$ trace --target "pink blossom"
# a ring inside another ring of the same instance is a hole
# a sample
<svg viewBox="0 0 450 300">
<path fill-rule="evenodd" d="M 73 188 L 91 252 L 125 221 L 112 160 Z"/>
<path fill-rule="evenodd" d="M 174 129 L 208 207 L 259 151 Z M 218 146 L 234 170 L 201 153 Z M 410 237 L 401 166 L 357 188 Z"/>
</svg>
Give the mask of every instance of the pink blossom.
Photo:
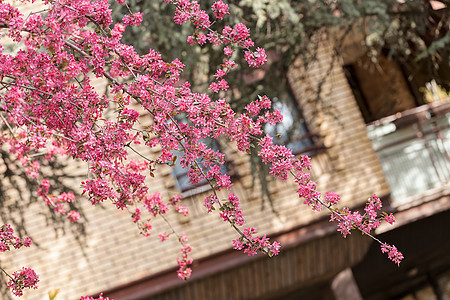
<svg viewBox="0 0 450 300">
<path fill-rule="evenodd" d="M 140 220 L 141 216 L 141 210 L 138 208 L 136 208 L 134 213 L 132 215 L 132 219 L 134 223 L 136 223 Z"/>
<path fill-rule="evenodd" d="M 63 204 L 61 203 L 56 203 L 53 207 L 54 211 L 63 215 L 66 213 L 66 209 L 65 209 Z"/>
<path fill-rule="evenodd" d="M 230 69 L 232 69 L 236 67 L 236 63 L 234 61 L 226 60 L 225 60 L 224 64 L 226 65 L 224 66 Z"/>
<path fill-rule="evenodd" d="M 229 87 L 227 81 L 224 79 L 222 79 L 217 82 L 214 82 L 210 84 L 209 89 L 213 90 L 216 93 L 218 93 L 220 89 L 221 90 L 226 91 Z"/>
<path fill-rule="evenodd" d="M 214 204 L 218 203 L 218 201 L 217 197 L 213 194 L 207 196 L 204 201 L 204 206 L 206 207 L 208 212 L 213 212 L 211 211 L 215 209 L 214 207 Z"/>
<path fill-rule="evenodd" d="M 136 13 L 129 15 L 125 15 L 122 20 L 124 25 L 127 26 L 132 26 L 136 25 L 136 26 L 140 25 L 143 19 L 143 14 L 141 13 Z"/>
<path fill-rule="evenodd" d="M 338 204 L 336 203 L 340 200 L 340 196 L 337 194 L 330 191 L 328 191 L 325 196 L 324 198 L 325 202 L 331 205 Z"/>
<path fill-rule="evenodd" d="M 1 226 L 0 227 L 0 253 L 3 252 L 7 251 L 11 249 L 11 246 L 18 250 L 21 246 L 30 247 L 31 243 L 31 239 L 29 237 L 25 237 L 22 241 L 20 238 L 16 237 L 13 235 L 14 231 L 10 225 L 9 224 L 5 224 Z"/>
<path fill-rule="evenodd" d="M 213 11 L 217 19 L 223 19 L 224 16 L 230 14 L 229 10 L 229 6 L 226 4 L 224 4 L 221 0 L 213 3 L 212 8 Z"/>
<path fill-rule="evenodd" d="M 113 196 L 112 188 L 109 185 L 107 181 L 100 178 L 96 178 L 98 179 L 89 180 L 85 182 L 81 182 L 84 187 L 83 193 L 88 191 L 89 196 L 90 201 L 91 199 L 92 204 L 96 204 L 101 202 Z"/>
<path fill-rule="evenodd" d="M 262 48 L 256 48 L 258 49 L 254 52 L 250 51 L 246 51 L 245 54 L 245 59 L 249 65 L 249 66 L 254 67 L 258 67 L 262 65 L 266 62 L 267 62 L 267 56 L 264 49 Z"/>
<path fill-rule="evenodd" d="M 395 218 L 393 214 L 391 212 L 390 214 L 386 214 L 384 217 L 384 220 L 388 223 L 392 225 L 395 221 Z"/>
<path fill-rule="evenodd" d="M 219 215 L 225 221 L 229 222 L 234 225 L 235 224 L 239 226 L 241 226 L 245 224 L 244 216 L 242 215 L 242 211 L 240 207 L 239 198 L 233 193 L 229 193 L 228 200 L 228 201 L 223 204 L 220 208 L 221 211 Z"/>
<path fill-rule="evenodd" d="M 220 70 L 217 70 L 214 76 L 217 78 L 220 78 L 226 75 L 226 71 L 222 69 L 218 69 Z"/>
<path fill-rule="evenodd" d="M 38 190 L 37 195 L 43 197 L 48 194 L 50 185 L 49 181 L 47 179 L 43 179 L 45 180 L 42 180 L 41 186 Z"/>
<path fill-rule="evenodd" d="M 199 45 L 204 45 L 206 42 L 207 38 L 205 34 L 201 33 L 197 36 L 196 40 Z"/>
<path fill-rule="evenodd" d="M 400 263 L 403 259 L 404 258 L 402 253 L 400 251 L 399 252 L 395 246 L 392 246 L 385 243 L 381 244 L 381 251 L 384 253 L 388 253 L 388 258 L 399 266 Z"/>
<path fill-rule="evenodd" d="M 149 213 L 153 214 L 153 216 L 155 216 L 159 214 L 165 214 L 168 210 L 168 208 L 166 204 L 162 202 L 161 194 L 158 191 L 151 196 L 149 195 L 148 194 L 142 202 L 143 204 L 147 209 Z"/>
<path fill-rule="evenodd" d="M 32 242 L 30 238 L 29 237 L 25 237 L 23 241 L 23 246 L 28 247 L 30 247 Z"/>
<path fill-rule="evenodd" d="M 162 233 L 161 232 L 158 236 L 161 242 L 163 242 L 167 240 L 170 236 L 170 234 Z"/>
<path fill-rule="evenodd" d="M 103 293 L 100 293 L 98 298 L 96 298 L 88 296 L 83 296 L 79 299 L 82 300 L 113 300 L 108 297 L 103 297 Z"/>
<path fill-rule="evenodd" d="M 208 36 L 208 41 L 215 46 L 218 46 L 225 42 L 224 41 L 221 37 L 220 35 L 215 32 L 209 32 L 207 36 Z"/>
<path fill-rule="evenodd" d="M 181 197 L 179 194 L 176 194 L 174 195 L 170 198 L 169 203 L 173 206 L 175 206 L 179 204 L 182 198 Z"/>
<path fill-rule="evenodd" d="M 184 232 L 183 232 L 181 237 L 180 238 L 180 242 L 182 243 L 181 254 L 181 258 L 178 258 L 177 261 L 179 268 L 177 272 L 178 278 L 185 280 L 189 278 L 191 276 L 192 270 L 189 266 L 192 264 L 193 260 L 189 255 L 192 251 L 192 247 L 187 243 L 188 239 Z"/>
<path fill-rule="evenodd" d="M 244 24 L 240 23 L 235 25 L 233 30 L 232 33 L 234 36 L 234 40 L 237 41 L 241 41 L 246 39 L 250 36 L 250 32 L 249 30 Z"/>
<path fill-rule="evenodd" d="M 27 268 L 23 268 L 17 271 L 12 274 L 13 279 L 8 280 L 7 288 L 11 290 L 14 295 L 19 297 L 23 295 L 23 289 L 28 288 L 37 289 L 37 284 L 39 281 L 39 277 L 33 269 Z"/>
<path fill-rule="evenodd" d="M 176 209 L 178 213 L 182 214 L 183 216 L 187 216 L 189 212 L 189 209 L 185 206 L 181 205 L 177 205 Z"/>
<path fill-rule="evenodd" d="M 244 243 L 239 239 L 235 240 L 233 240 L 233 249 L 238 250 L 242 250 L 244 247 Z"/>
<path fill-rule="evenodd" d="M 380 199 L 374 195 L 368 199 L 368 203 L 366 205 L 364 209 L 368 217 L 373 220 L 376 219 L 377 215 L 377 210 L 381 210 L 382 204 Z"/>
<path fill-rule="evenodd" d="M 225 47 L 224 48 L 224 54 L 229 57 L 230 56 L 232 55 L 234 51 L 230 48 L 232 47 L 227 46 Z"/>
<path fill-rule="evenodd" d="M 73 223 L 79 220 L 80 219 L 80 215 L 79 212 L 72 210 L 68 213 L 67 212 L 67 217 L 69 220 L 69 221 Z"/>
<path fill-rule="evenodd" d="M 141 229 L 140 233 L 144 236 L 147 237 L 151 235 L 150 231 L 152 228 L 152 226 L 150 222 L 148 222 L 150 221 L 146 222 L 140 225 L 140 229 Z"/>
<path fill-rule="evenodd" d="M 111 35 L 115 38 L 120 39 L 122 37 L 122 33 L 125 31 L 125 27 L 124 25 L 120 23 L 116 23 L 114 26 L 114 27 L 111 32 Z"/>
<path fill-rule="evenodd" d="M 68 203 L 69 202 L 73 202 L 75 199 L 75 195 L 72 193 L 71 192 L 67 193 L 64 192 L 57 196 L 57 201 L 60 202 Z"/>
<path fill-rule="evenodd" d="M 233 249 L 240 250 L 244 249 L 244 253 L 246 253 L 250 256 L 256 255 L 259 251 L 267 253 L 271 257 L 279 254 L 280 244 L 277 242 L 270 243 L 269 238 L 266 237 L 266 235 L 260 236 L 253 236 L 257 233 L 255 228 L 249 227 L 251 228 L 244 228 L 242 236 L 238 239 L 233 241 Z"/>
<path fill-rule="evenodd" d="M 230 176 L 226 174 L 222 174 L 217 177 L 217 184 L 219 188 L 219 190 L 223 188 L 228 189 L 228 190 L 231 189 L 232 185 L 231 181 Z"/>
<path fill-rule="evenodd" d="M 40 166 L 39 162 L 35 161 L 34 161 L 25 169 L 25 173 L 30 177 L 33 179 L 35 179 L 39 176 L 39 172 Z"/>
<path fill-rule="evenodd" d="M 279 254 L 281 245 L 277 242 L 273 242 L 271 246 L 270 248 L 269 246 L 270 256 L 275 256 Z"/>
<path fill-rule="evenodd" d="M 194 36 L 190 35 L 192 36 L 188 36 L 187 39 L 187 43 L 191 45 L 191 46 L 194 45 L 195 41 L 194 40 Z"/>
</svg>

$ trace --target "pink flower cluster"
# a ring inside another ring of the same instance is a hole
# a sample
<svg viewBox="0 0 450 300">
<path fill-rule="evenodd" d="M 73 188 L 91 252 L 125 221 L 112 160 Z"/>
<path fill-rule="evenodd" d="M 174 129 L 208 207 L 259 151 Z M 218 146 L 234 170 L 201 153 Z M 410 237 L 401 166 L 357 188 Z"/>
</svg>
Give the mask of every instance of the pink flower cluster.
<svg viewBox="0 0 450 300">
<path fill-rule="evenodd" d="M 75 201 L 75 195 L 70 192 L 68 193 L 64 192 L 57 196 L 49 194 L 50 183 L 47 179 L 43 179 L 41 183 L 41 187 L 37 190 L 37 195 L 44 198 L 46 204 L 51 207 L 54 211 L 63 215 L 71 222 L 73 223 L 79 220 L 80 216 L 79 212 L 72 210 L 67 212 L 64 206 L 65 203 L 69 203 Z"/>
<path fill-rule="evenodd" d="M 143 18 L 143 14 L 141 13 L 135 13 L 131 15 L 125 15 L 122 20 L 124 25 L 127 26 L 139 26 L 142 22 Z"/>
<path fill-rule="evenodd" d="M 37 179 L 39 176 L 39 172 L 40 166 L 39 162 L 35 161 L 33 161 L 29 163 L 29 166 L 25 168 L 25 172 L 29 177 L 33 179 Z"/>
<path fill-rule="evenodd" d="M 12 278 L 7 282 L 7 288 L 10 289 L 13 294 L 17 296 L 23 296 L 23 289 L 27 288 L 31 288 L 36 289 L 39 278 L 33 269 L 27 268 L 23 268 L 15 272 L 8 277 Z M 0 227 L 0 252 L 4 252 L 10 250 L 10 245 L 17 249 L 23 246 L 30 247 L 31 243 L 31 239 L 29 237 L 25 237 L 22 241 L 20 238 L 14 236 L 14 231 L 9 224 L 5 224 Z M 2 268 L 1 270 L 6 273 Z"/>
<path fill-rule="evenodd" d="M 284 181 L 288 180 L 288 175 L 290 171 L 294 168 L 294 164 L 292 151 L 284 146 L 276 145 L 273 144 L 273 140 L 271 136 L 267 135 L 262 139 L 261 146 L 260 155 L 264 163 L 270 165 L 270 174 Z"/>
<path fill-rule="evenodd" d="M 191 263 L 192 265 L 193 260 L 189 255 L 192 250 L 192 247 L 187 243 L 188 239 L 184 232 L 183 232 L 181 237 L 180 238 L 180 243 L 182 243 L 181 254 L 181 258 L 178 258 L 177 261 L 179 268 L 177 272 L 178 278 L 185 280 L 189 278 L 192 274 L 192 270 L 190 267 Z"/>
<path fill-rule="evenodd" d="M 158 236 L 161 242 L 163 242 L 167 240 L 170 236 L 170 234 L 164 233 L 163 232 L 158 235 Z"/>
<path fill-rule="evenodd" d="M 66 216 L 67 216 L 68 220 L 73 223 L 79 220 L 80 218 L 80 213 L 76 211 L 72 210 L 68 212 Z"/>
<path fill-rule="evenodd" d="M 168 211 L 168 207 L 162 200 L 161 195 L 158 191 L 152 195 L 153 196 L 148 195 L 143 199 L 142 203 L 147 210 L 151 214 L 155 217 L 159 214 L 164 214 Z"/>
<path fill-rule="evenodd" d="M 213 12 L 217 19 L 223 19 L 224 16 L 230 14 L 229 10 L 229 6 L 221 1 L 221 0 L 213 3 L 213 4 L 211 7 Z"/>
<path fill-rule="evenodd" d="M 83 296 L 79 299 L 82 300 L 114 300 L 107 297 L 103 297 L 103 293 L 100 293 L 98 298 L 96 298 L 88 296 Z"/>
<path fill-rule="evenodd" d="M 257 233 L 255 228 L 248 228 L 244 229 L 243 234 L 239 239 L 233 240 L 233 249 L 240 250 L 244 249 L 244 253 L 246 253 L 250 256 L 254 256 L 260 251 L 266 253 L 271 257 L 279 254 L 280 248 L 280 244 L 277 242 L 270 243 L 269 238 L 266 237 L 266 235 L 260 236 L 253 236 Z"/>
<path fill-rule="evenodd" d="M 255 52 L 249 49 L 254 46 L 254 42 L 250 38 L 250 30 L 242 23 L 237 24 L 233 27 L 226 25 L 223 29 L 221 33 L 210 28 L 211 22 L 207 13 L 200 9 L 200 5 L 196 1 L 184 0 L 164 0 L 175 4 L 176 10 L 174 19 L 176 24 L 181 24 L 187 22 L 193 23 L 197 29 L 194 35 L 188 37 L 187 42 L 192 45 L 196 43 L 203 45 L 208 41 L 215 46 L 225 44 L 224 53 L 229 57 L 233 52 L 230 47 L 225 45 L 232 44 L 247 49 L 244 57 L 250 67 L 258 67 L 267 62 L 267 56 L 264 49 L 258 47 Z M 229 15 L 229 6 L 220 0 L 213 3 L 211 8 L 217 20 L 221 20 L 225 15 Z M 198 29 L 209 33 L 198 32 Z M 214 90 L 212 87 L 209 88 Z"/>
<path fill-rule="evenodd" d="M 225 79 L 221 79 L 217 82 L 212 82 L 209 87 L 209 89 L 213 90 L 216 94 L 217 92 L 218 94 L 219 90 L 227 91 L 227 90 L 229 87 L 227 81 Z"/>
<path fill-rule="evenodd" d="M 253 51 L 246 51 L 245 54 L 245 59 L 251 67 L 257 67 L 262 65 L 267 62 L 267 56 L 264 49 L 262 48 L 257 48 L 256 51 L 252 52 Z"/>
<path fill-rule="evenodd" d="M 337 220 L 339 229 L 338 229 L 345 238 L 353 228 L 357 228 L 366 234 L 370 234 L 371 231 L 379 227 L 381 219 L 387 219 L 391 224 L 395 221 L 392 214 L 379 217 L 377 211 L 381 211 L 382 205 L 381 201 L 375 194 L 369 198 L 364 210 L 366 214 L 362 215 L 358 211 L 351 212 L 347 209 L 335 210 L 331 215 L 330 220 Z M 335 197 L 333 195 L 333 200 Z"/>
<path fill-rule="evenodd" d="M 143 236 L 150 236 L 150 231 L 152 228 L 151 219 L 141 220 L 143 213 L 138 206 L 141 206 L 146 209 L 144 213 L 148 213 L 148 215 L 155 217 L 159 215 L 163 215 L 167 213 L 170 207 L 174 207 L 176 211 L 184 216 L 187 216 L 190 210 L 185 206 L 181 204 L 181 196 L 177 194 L 171 197 L 167 204 L 163 201 L 160 193 L 157 192 L 152 195 L 148 194 L 144 194 L 141 198 L 136 198 L 133 204 L 135 205 L 134 212 L 131 213 L 131 217 L 134 223 L 136 223 L 140 231 Z M 170 234 L 160 233 L 159 237 L 162 242 L 169 238 Z M 136 166 L 136 162 L 133 162 L 132 165 Z"/>
<path fill-rule="evenodd" d="M 271 101 L 264 95 L 248 105 L 243 113 L 236 114 L 225 99 L 214 100 L 207 95 L 192 91 L 189 83 L 180 78 L 184 66 L 178 59 L 165 63 L 159 53 L 150 49 L 148 54 L 140 56 L 132 47 L 119 42 L 125 26 L 140 24 L 143 14 L 136 13 L 124 17 L 123 23 L 112 26 L 111 11 L 107 0 L 91 1 L 66 1 L 56 0 L 49 3 L 47 14 L 36 14 L 25 20 L 18 10 L 7 3 L 0 3 L 0 21 L 5 34 L 18 42 L 24 41 L 25 48 L 11 55 L 0 51 L 0 79 L 3 87 L 1 108 L 5 116 L 0 122 L 13 130 L 0 136 L 1 143 L 10 145 L 10 150 L 23 164 L 30 177 L 39 179 L 39 165 L 30 160 L 30 155 L 45 150 L 49 159 L 60 152 L 89 164 L 89 178 L 82 183 L 83 190 L 93 205 L 108 201 L 121 210 L 127 210 L 143 235 L 149 235 L 152 227 L 150 219 L 166 213 L 170 206 L 185 216 L 189 211 L 181 203 L 178 195 L 165 202 L 159 193 L 151 194 L 147 184 L 160 164 L 172 166 L 177 161 L 187 170 L 190 183 L 197 183 L 206 180 L 212 185 L 212 194 L 205 199 L 205 205 L 209 212 L 216 207 L 220 208 L 220 217 L 235 227 L 243 225 L 244 221 L 238 197 L 231 192 L 222 204 L 215 191 L 231 188 L 232 184 L 229 176 L 220 172 L 220 166 L 226 162 L 222 153 L 207 146 L 203 140 L 220 137 L 236 143 L 238 149 L 246 154 L 253 145 L 259 147 L 259 157 L 268 165 L 273 176 L 286 181 L 291 175 L 298 185 L 297 194 L 316 211 L 324 207 L 332 209 L 340 198 L 335 194 L 327 193 L 323 200 L 309 176 L 310 162 L 306 156 L 295 157 L 287 147 L 274 144 L 270 136 L 261 137 L 265 123 L 274 124 L 283 120 L 280 111 L 271 111 Z M 224 46 L 224 55 L 232 56 L 234 47 L 244 47 L 245 58 L 250 66 L 258 67 L 268 59 L 263 48 L 251 49 L 254 45 L 248 28 L 244 25 L 224 26 L 222 30 L 214 30 L 208 15 L 197 2 L 188 0 L 165 0 L 175 5 L 175 23 L 191 22 L 197 32 L 187 39 L 192 43 L 220 45 Z M 332 218 L 339 222 L 340 231 L 344 234 L 355 224 L 366 233 L 379 222 L 376 212 L 381 206 L 374 197 L 369 203 L 363 216 L 346 210 L 333 210 Z M 243 249 L 251 256 L 259 250 L 275 256 L 279 250 L 279 243 L 270 243 L 266 236 L 254 236 L 255 229 L 246 229 L 235 243 L 235 249 Z M 54 196 L 49 193 L 51 183 L 43 178 L 38 194 L 56 211 L 63 214 L 72 222 L 80 217 L 76 211 L 65 212 L 64 204 L 75 200 L 71 193 Z M 224 76 L 237 65 L 234 61 L 225 59 L 210 86 L 215 93 L 229 88 Z M 185 237 L 180 240 L 183 246 L 179 275 L 182 279 L 190 276 L 192 259 L 187 256 L 192 251 Z M 90 73 L 109 80 L 111 98 L 97 94 L 89 79 Z M 159 157 L 151 160 L 135 150 L 136 145 L 161 150 Z M 221 1 L 216 1 L 212 8 L 217 20 L 223 18 L 228 12 L 228 6 Z M 117 107 L 114 116 L 105 120 L 105 110 L 112 106 Z M 145 118 L 138 111 L 144 111 L 153 121 L 141 126 L 138 121 Z M 137 152 L 142 159 L 130 160 L 128 154 Z M 394 221 L 391 214 L 383 218 L 389 222 Z M 174 157 L 173 151 L 181 151 L 180 157 Z"/>
<path fill-rule="evenodd" d="M 133 212 L 131 216 L 134 223 L 137 223 L 141 218 L 141 210 L 139 208 L 135 208 L 135 212 L 134 213 Z"/>
<path fill-rule="evenodd" d="M 388 254 L 389 259 L 396 263 L 398 266 L 400 263 L 404 258 L 403 254 L 394 246 L 392 244 L 392 246 L 385 243 L 382 243 L 381 246 L 381 251 Z"/>
<path fill-rule="evenodd" d="M 219 210 L 220 210 L 220 216 L 223 220 L 228 222 L 233 225 L 241 226 L 245 224 L 245 221 L 240 206 L 239 199 L 235 194 L 231 193 L 230 193 L 228 197 L 228 201 L 222 204 Z"/>
<path fill-rule="evenodd" d="M 347 209 L 334 209 L 329 220 L 338 222 L 338 231 L 340 231 L 344 238 L 349 234 L 350 234 L 352 229 L 358 229 L 365 234 L 370 235 L 372 230 L 376 229 L 380 224 L 382 219 L 392 225 L 395 221 L 392 213 L 388 214 L 384 213 L 378 215 L 377 211 L 381 211 L 382 205 L 381 200 L 374 195 L 369 198 L 364 210 L 366 212 L 362 215 L 356 211 L 352 212 Z M 388 253 L 388 258 L 397 264 L 399 264 L 404 257 L 400 251 L 394 246 L 387 245 L 386 243 L 381 243 L 381 248 L 383 253 Z"/>
<path fill-rule="evenodd" d="M 261 111 L 261 110 L 265 110 L 270 109 L 271 105 L 271 103 L 270 99 L 266 96 L 259 96 L 259 99 L 250 103 L 246 105 L 245 110 L 248 112 L 249 116 L 254 117 L 259 115 Z"/>
<path fill-rule="evenodd" d="M 10 225 L 9 224 L 5 224 L 1 226 L 0 227 L 0 253 L 3 252 L 10 250 L 10 246 L 12 246 L 16 249 L 17 249 L 23 246 L 28 247 L 30 247 L 31 243 L 31 239 L 29 237 L 25 237 L 22 241 L 19 237 L 14 236 L 14 231 Z"/>
<path fill-rule="evenodd" d="M 16 296 L 23 296 L 23 289 L 28 288 L 37 289 L 37 284 L 39 281 L 39 277 L 32 268 L 26 268 L 25 267 L 17 271 L 12 274 L 12 279 L 9 280 L 7 284 L 7 288 L 11 290 L 12 293 Z"/>
<path fill-rule="evenodd" d="M 204 11 L 200 9 L 199 3 L 195 1 L 185 0 L 164 0 L 167 2 L 174 4 L 176 8 L 174 19 L 175 23 L 180 24 L 190 21 L 195 24 L 197 29 L 205 29 L 211 25 L 208 14 Z"/>
<path fill-rule="evenodd" d="M 145 221 L 147 222 L 142 222 L 138 223 L 138 227 L 140 230 L 140 234 L 141 234 L 145 237 L 147 237 L 151 235 L 150 231 L 152 228 L 152 223 L 151 225 L 150 220 Z"/>
<path fill-rule="evenodd" d="M 214 205 L 218 203 L 219 203 L 219 201 L 216 195 L 212 194 L 209 194 L 204 200 L 204 205 L 207 209 L 208 213 L 209 213 L 216 209 L 215 208 Z"/>
</svg>

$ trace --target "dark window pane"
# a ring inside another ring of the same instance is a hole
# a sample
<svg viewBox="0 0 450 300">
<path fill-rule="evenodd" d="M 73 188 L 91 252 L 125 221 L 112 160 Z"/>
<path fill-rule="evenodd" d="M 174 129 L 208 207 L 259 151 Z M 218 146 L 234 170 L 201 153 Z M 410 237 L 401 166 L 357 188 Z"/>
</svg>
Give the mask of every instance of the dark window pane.
<svg viewBox="0 0 450 300">
<path fill-rule="evenodd" d="M 275 143 L 285 145 L 292 150 L 294 154 L 303 153 L 305 149 L 310 149 L 314 144 L 310 134 L 308 134 L 308 130 L 303 118 L 300 113 L 297 105 L 293 96 L 290 94 L 282 101 L 276 97 L 272 99 L 274 110 L 280 111 L 283 116 L 283 122 L 275 125 L 266 124 L 265 128 L 266 132 L 273 137 Z"/>
</svg>

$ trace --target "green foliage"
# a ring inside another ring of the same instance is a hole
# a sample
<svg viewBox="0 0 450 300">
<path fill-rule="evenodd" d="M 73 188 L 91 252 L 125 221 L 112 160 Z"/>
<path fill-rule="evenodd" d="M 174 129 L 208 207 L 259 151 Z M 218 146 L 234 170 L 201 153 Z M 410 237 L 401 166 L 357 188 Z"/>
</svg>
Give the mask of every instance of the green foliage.
<svg viewBox="0 0 450 300">
<path fill-rule="evenodd" d="M 448 31 L 445 36 L 439 39 L 432 42 L 431 45 L 417 56 L 416 60 L 420 60 L 425 58 L 428 56 L 433 55 L 444 49 L 449 47 L 450 41 L 450 31 Z"/>
<path fill-rule="evenodd" d="M 301 57 L 306 66 L 315 59 L 318 31 L 324 38 L 343 39 L 346 33 L 355 31 L 363 36 L 362 44 L 367 48 L 368 55 L 375 57 L 383 52 L 387 52 L 389 57 L 405 62 L 424 59 L 428 60 L 434 69 L 439 68 L 435 61 L 437 57 L 448 64 L 449 51 L 447 46 L 450 39 L 448 34 L 449 14 L 449 7 L 434 11 L 429 1 L 417 0 L 394 1 L 389 0 L 229 0 L 231 15 L 224 20 L 227 25 L 241 22 L 251 28 L 253 38 L 256 44 L 265 48 L 268 52 L 277 53 L 276 58 L 272 57 L 272 61 L 263 78 L 249 84 L 238 94 L 231 95 L 232 103 L 235 108 L 239 109 L 258 94 L 265 92 L 272 96 L 279 96 L 286 88 L 285 74 L 287 69 L 295 58 Z M 211 76 L 223 59 L 222 52 L 218 49 L 209 45 L 201 48 L 197 46 L 191 47 L 185 42 L 188 35 L 192 34 L 191 26 L 180 26 L 172 22 L 173 8 L 162 0 L 147 1 L 143 0 L 128 0 L 131 10 L 144 12 L 144 21 L 142 26 L 130 28 L 125 32 L 124 42 L 134 45 L 141 54 L 146 53 L 150 47 L 159 50 L 165 59 L 170 60 L 179 57 L 187 66 L 185 75 L 199 87 L 205 88 L 205 76 Z M 239 69 L 229 78 L 230 84 L 242 82 L 244 74 L 251 74 L 251 70 L 242 63 Z M 128 11 L 125 7 L 114 4 L 114 14 L 118 20 Z M 215 1 L 213 0 L 199 1 L 205 10 Z M 341 43 L 337 40 L 335 51 L 339 54 Z"/>
</svg>

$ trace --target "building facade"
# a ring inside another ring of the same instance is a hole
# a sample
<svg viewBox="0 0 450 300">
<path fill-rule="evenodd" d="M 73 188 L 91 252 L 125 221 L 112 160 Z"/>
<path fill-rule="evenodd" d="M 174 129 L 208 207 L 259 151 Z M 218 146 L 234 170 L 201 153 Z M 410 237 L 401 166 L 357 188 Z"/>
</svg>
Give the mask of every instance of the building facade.
<svg viewBox="0 0 450 300">
<path fill-rule="evenodd" d="M 347 44 L 346 54 L 335 60 L 331 41 L 321 41 L 316 61 L 305 70 L 300 60 L 294 62 L 287 75 L 295 102 L 310 134 L 306 134 L 310 141 L 298 152 L 305 151 L 312 157 L 312 175 L 321 192 L 333 191 L 342 195 L 340 205 L 362 210 L 369 196 L 376 194 L 382 199 L 385 210 L 395 213 L 397 220 L 394 226 L 381 226 L 376 233 L 381 240 L 397 245 L 406 257 L 398 268 L 379 251 L 379 244 L 356 232 L 344 239 L 336 231 L 336 225 L 328 221 L 327 211 L 314 212 L 299 199 L 293 183 L 268 179 L 272 200 L 270 204 L 261 201 L 261 185 L 254 185 L 249 158 L 222 140 L 219 145 L 228 157 L 228 168 L 234 179 L 232 191 L 242 199 L 242 207 L 248 225 L 282 243 L 280 256 L 271 258 L 261 255 L 250 257 L 232 249 L 231 240 L 237 238 L 237 233 L 214 213 L 208 215 L 202 203 L 209 191 L 202 186 L 187 188 L 178 182 L 172 168 L 164 165 L 156 170 L 154 179 L 148 183 L 152 192 L 160 192 L 166 200 L 176 193 L 183 193 L 183 204 L 191 208 L 188 216 L 169 213 L 166 220 L 178 232 L 186 231 L 193 249 L 193 274 L 187 282 L 177 278 L 176 273 L 180 245 L 174 236 L 163 243 L 156 236 L 171 229 L 161 217 L 154 220 L 151 237 L 141 237 L 128 212 L 118 211 L 109 203 L 95 208 L 84 198 L 78 200 L 83 226 L 74 227 L 70 223 L 51 227 L 46 209 L 38 203 L 31 203 L 22 209 L 12 210 L 20 195 L 12 193 L 2 198 L 3 213 L 20 220 L 15 226 L 23 226 L 34 242 L 34 247 L 1 255 L 0 264 L 5 270 L 14 270 L 21 266 L 33 267 L 40 276 L 39 289 L 26 292 L 24 299 L 48 299 L 47 292 L 59 288 L 57 299 L 78 299 L 83 295 L 95 295 L 101 292 L 114 299 L 431 299 L 450 299 L 450 198 L 450 100 L 443 98 L 430 103 L 420 103 L 397 64 L 383 56 L 379 58 L 378 68 L 366 67 L 364 54 L 351 39 Z M 87 166 L 77 161 L 66 162 L 61 174 L 63 185 L 82 192 L 79 183 L 87 175 Z M 14 183 L 3 178 L 2 184 L 6 190 Z M 151 149 L 149 155 L 157 155 L 160 149 Z M 26 186 L 26 182 L 18 179 L 18 184 Z M 318 94 L 321 101 L 312 101 Z M 6 300 L 9 295 L 5 290 L 3 295 Z M 98 82 L 99 88 L 106 82 Z"/>
</svg>

